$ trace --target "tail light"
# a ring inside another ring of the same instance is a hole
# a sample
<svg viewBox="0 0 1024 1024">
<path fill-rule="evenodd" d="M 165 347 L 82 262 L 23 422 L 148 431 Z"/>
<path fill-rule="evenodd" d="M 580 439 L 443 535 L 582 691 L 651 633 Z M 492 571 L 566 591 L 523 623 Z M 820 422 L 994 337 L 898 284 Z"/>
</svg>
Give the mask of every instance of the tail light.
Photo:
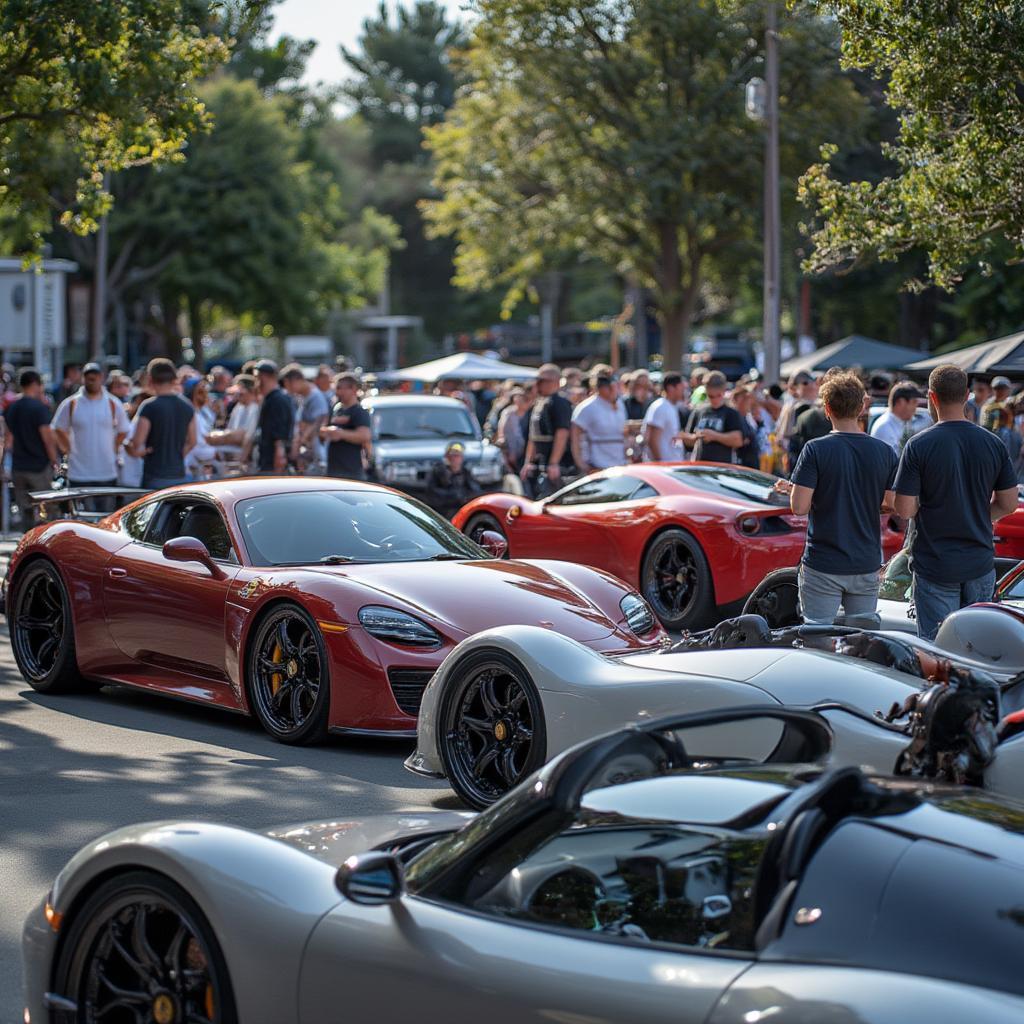
<svg viewBox="0 0 1024 1024">
<path fill-rule="evenodd" d="M 740 516 L 737 521 L 738 528 L 741 533 L 748 536 L 755 535 L 761 531 L 761 521 L 759 517 L 753 516 Z"/>
</svg>

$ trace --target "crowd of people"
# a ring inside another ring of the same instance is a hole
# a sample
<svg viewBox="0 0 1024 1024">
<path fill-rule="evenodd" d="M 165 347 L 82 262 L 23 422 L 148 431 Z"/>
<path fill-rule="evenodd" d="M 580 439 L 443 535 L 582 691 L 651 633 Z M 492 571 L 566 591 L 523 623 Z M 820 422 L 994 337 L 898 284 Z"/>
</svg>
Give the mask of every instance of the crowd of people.
<svg viewBox="0 0 1024 1024">
<path fill-rule="evenodd" d="M 690 374 L 617 373 L 603 363 L 584 371 L 546 364 L 527 382 L 439 381 L 435 391 L 464 402 L 505 458 L 505 488 L 539 498 L 590 472 L 632 462 L 696 460 L 740 465 L 774 473 L 794 512 L 809 515 L 807 543 L 799 575 L 801 613 L 807 622 L 877 622 L 881 512 L 905 519 L 919 631 L 930 638 L 951 608 L 993 595 L 992 523 L 1017 508 L 1017 486 L 1022 474 L 1024 400 L 1005 377 L 971 380 L 952 364 L 933 371 L 925 393 L 911 380 L 833 369 L 820 376 L 796 372 L 785 385 L 766 383 L 755 370 L 731 384 L 722 372 L 699 367 Z M 235 376 L 218 366 L 206 374 L 156 358 L 132 377 L 94 363 L 68 368 L 61 383 L 49 394 L 38 371 L 25 368 L 3 396 L 4 444 L 17 507 L 27 528 L 34 520 L 30 495 L 64 479 L 69 486 L 159 488 L 191 480 L 243 473 L 295 473 L 374 479 L 371 417 L 360 401 L 363 388 L 377 383 L 324 365 L 312 373 L 265 359 L 249 362 Z M 448 516 L 480 491 L 460 441 L 452 441 L 426 480 L 426 499 Z"/>
</svg>

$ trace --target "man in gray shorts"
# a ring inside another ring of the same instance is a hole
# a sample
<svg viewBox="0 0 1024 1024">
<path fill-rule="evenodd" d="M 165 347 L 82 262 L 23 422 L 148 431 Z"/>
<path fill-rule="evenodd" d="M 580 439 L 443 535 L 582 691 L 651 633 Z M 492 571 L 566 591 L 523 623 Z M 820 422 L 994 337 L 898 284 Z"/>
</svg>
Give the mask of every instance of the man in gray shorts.
<svg viewBox="0 0 1024 1024">
<path fill-rule="evenodd" d="M 778 481 L 777 490 L 789 494 L 793 512 L 808 515 L 807 538 L 799 572 L 799 598 L 801 613 L 806 623 L 833 624 L 842 606 L 844 623 L 872 629 L 878 626 L 877 600 L 882 559 L 880 511 L 892 510 L 897 459 L 892 447 L 863 433 L 857 420 L 864 406 L 865 392 L 859 379 L 849 372 L 827 376 L 821 385 L 820 394 L 833 431 L 808 442 L 801 452 L 790 482 Z"/>
</svg>

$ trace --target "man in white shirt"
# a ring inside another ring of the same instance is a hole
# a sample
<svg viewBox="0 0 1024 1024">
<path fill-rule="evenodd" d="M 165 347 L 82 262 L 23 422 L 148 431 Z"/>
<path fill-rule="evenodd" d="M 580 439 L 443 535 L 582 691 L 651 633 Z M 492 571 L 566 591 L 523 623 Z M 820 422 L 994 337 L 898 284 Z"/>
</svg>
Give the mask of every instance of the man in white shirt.
<svg viewBox="0 0 1024 1024">
<path fill-rule="evenodd" d="M 642 431 L 645 439 L 646 461 L 660 462 L 665 461 L 679 461 L 682 457 L 682 450 L 672 445 L 673 440 L 679 433 L 681 428 L 678 405 L 684 398 L 685 384 L 680 373 L 671 372 L 664 375 L 662 382 L 662 395 L 650 405 L 643 419 Z"/>
<path fill-rule="evenodd" d="M 899 456 L 910 437 L 931 426 L 933 422 L 927 412 L 918 408 L 918 400 L 924 397 L 913 384 L 904 382 L 894 385 L 889 394 L 888 410 L 877 419 L 870 432 L 872 436 L 888 444 Z"/>
<path fill-rule="evenodd" d="M 122 402 L 110 395 L 104 387 L 104 373 L 99 363 L 89 362 L 83 369 L 83 385 L 77 393 L 65 399 L 57 409 L 52 425 L 59 447 L 69 455 L 68 470 L 68 483 L 70 487 L 95 486 L 115 487 L 118 473 L 117 458 L 120 446 L 129 430 L 129 420 Z"/>
<path fill-rule="evenodd" d="M 225 429 L 212 431 L 206 436 L 206 442 L 217 449 L 218 456 L 229 457 L 244 456 L 255 433 L 259 417 L 259 406 L 256 390 L 257 385 L 255 377 L 248 375 L 239 375 L 234 378 L 232 386 L 237 387 L 237 398 L 229 416 Z"/>
<path fill-rule="evenodd" d="M 606 370 L 598 370 L 590 381 L 595 393 L 583 401 L 573 409 L 570 431 L 570 443 L 574 460 L 581 474 L 586 475 L 595 471 L 626 463 L 625 445 L 626 411 L 617 399 L 616 379 Z"/>
</svg>

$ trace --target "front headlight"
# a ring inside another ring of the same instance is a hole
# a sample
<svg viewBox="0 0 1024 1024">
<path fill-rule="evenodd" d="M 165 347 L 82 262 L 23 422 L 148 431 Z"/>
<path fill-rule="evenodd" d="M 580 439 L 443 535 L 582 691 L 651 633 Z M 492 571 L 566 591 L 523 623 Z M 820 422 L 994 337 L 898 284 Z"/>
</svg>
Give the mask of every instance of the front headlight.
<svg viewBox="0 0 1024 1024">
<path fill-rule="evenodd" d="M 358 617 L 361 624 L 372 636 L 390 642 L 410 646 L 432 648 L 440 646 L 442 638 L 433 628 L 411 615 L 396 609 L 379 606 L 366 606 L 359 611 Z"/>
<path fill-rule="evenodd" d="M 396 461 L 385 463 L 383 469 L 384 479 L 389 482 L 416 482 L 418 478 L 419 464 L 411 461 Z"/>
<path fill-rule="evenodd" d="M 647 603 L 638 594 L 630 594 L 625 596 L 620 603 L 620 607 L 631 630 L 638 636 L 643 636 L 651 632 L 655 627 L 656 623 L 653 613 Z"/>
</svg>

